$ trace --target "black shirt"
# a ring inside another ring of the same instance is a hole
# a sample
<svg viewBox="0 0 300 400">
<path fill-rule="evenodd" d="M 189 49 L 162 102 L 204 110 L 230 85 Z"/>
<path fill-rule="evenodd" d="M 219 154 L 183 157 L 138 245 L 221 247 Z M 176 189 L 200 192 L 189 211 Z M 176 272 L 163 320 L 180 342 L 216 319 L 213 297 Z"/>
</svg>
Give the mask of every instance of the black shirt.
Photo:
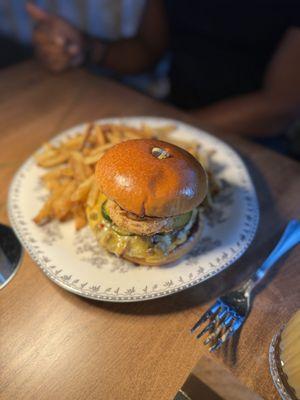
<svg viewBox="0 0 300 400">
<path fill-rule="evenodd" d="M 219 100 L 259 89 L 267 66 L 280 40 L 290 26 L 300 26 L 300 0 L 241 1 L 212 0 L 208 1 L 196 0 L 170 0 L 166 2 L 171 36 L 171 68 L 170 72 L 171 86 L 171 99 L 176 105 L 186 108 L 190 108 L 208 105 Z"/>
</svg>

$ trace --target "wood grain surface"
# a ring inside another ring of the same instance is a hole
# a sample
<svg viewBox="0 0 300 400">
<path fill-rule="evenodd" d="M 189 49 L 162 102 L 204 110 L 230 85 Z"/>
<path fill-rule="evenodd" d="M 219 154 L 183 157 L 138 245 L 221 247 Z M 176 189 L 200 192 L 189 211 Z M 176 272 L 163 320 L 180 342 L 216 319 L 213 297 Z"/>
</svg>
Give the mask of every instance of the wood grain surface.
<svg viewBox="0 0 300 400">
<path fill-rule="evenodd" d="M 65 399 L 147 400 L 154 399 L 167 400 L 173 397 L 201 356 L 208 350 L 188 332 L 197 318 L 218 295 L 241 281 L 253 271 L 271 250 L 289 219 L 300 216 L 300 167 L 298 163 L 242 139 L 228 136 L 223 139 L 230 143 L 243 157 L 248 166 L 258 192 L 261 214 L 259 229 L 253 245 L 239 261 L 222 273 L 197 287 L 163 299 L 131 304 L 112 304 L 87 300 L 67 292 L 50 281 L 26 254 L 18 274 L 0 294 L 0 396 L 1 400 L 20 399 Z M 55 75 L 49 74 L 32 62 L 28 62 L 0 72 L 0 222 L 8 223 L 6 202 L 9 185 L 17 168 L 37 147 L 57 133 L 78 123 L 104 117 L 131 115 L 157 115 L 175 118 L 197 124 L 185 114 L 110 81 L 81 70 Z M 299 291 L 300 283 L 299 264 L 300 248 L 298 247 L 281 260 L 257 293 L 252 311 L 239 336 L 215 356 L 227 366 L 241 382 L 267 400 L 278 399 L 269 373 L 268 350 L 272 336 L 300 305 Z"/>
</svg>

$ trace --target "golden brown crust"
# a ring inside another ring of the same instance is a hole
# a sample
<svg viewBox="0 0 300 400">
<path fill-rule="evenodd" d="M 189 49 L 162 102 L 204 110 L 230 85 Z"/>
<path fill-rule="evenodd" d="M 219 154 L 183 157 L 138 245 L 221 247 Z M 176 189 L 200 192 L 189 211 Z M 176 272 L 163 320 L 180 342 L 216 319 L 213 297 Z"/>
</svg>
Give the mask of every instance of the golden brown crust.
<svg viewBox="0 0 300 400">
<path fill-rule="evenodd" d="M 206 173 L 201 165 L 191 154 L 176 146 L 162 141 L 151 139 L 138 139 L 120 143 L 108 150 L 98 162 L 96 166 L 95 177 L 101 191 L 109 198 L 115 201 L 125 210 L 140 216 L 165 217 L 182 214 L 196 208 L 204 199 L 207 192 L 207 178 Z M 165 150 L 170 156 L 162 160 L 152 154 L 152 148 L 159 148 Z"/>
<path fill-rule="evenodd" d="M 175 249 L 162 259 L 160 260 L 143 259 L 131 257 L 124 255 L 122 257 L 133 263 L 140 265 L 157 266 L 166 265 L 164 264 L 169 264 L 179 259 L 191 251 L 192 249 L 200 239 L 203 229 L 203 222 L 199 218 L 197 224 L 197 230 L 191 235 L 187 241 L 175 248 Z"/>
<path fill-rule="evenodd" d="M 115 202 L 109 199 L 106 204 L 106 208 L 112 221 L 118 226 L 132 233 L 139 235 L 143 235 L 150 236 L 157 233 L 167 232 L 171 232 L 176 228 L 178 229 L 187 223 L 192 213 L 183 214 L 183 224 L 174 226 L 176 222 L 181 216 L 160 218 L 154 217 L 137 217 L 133 219 L 133 218 L 128 217 L 134 215 L 129 213 L 123 209 Z"/>
</svg>

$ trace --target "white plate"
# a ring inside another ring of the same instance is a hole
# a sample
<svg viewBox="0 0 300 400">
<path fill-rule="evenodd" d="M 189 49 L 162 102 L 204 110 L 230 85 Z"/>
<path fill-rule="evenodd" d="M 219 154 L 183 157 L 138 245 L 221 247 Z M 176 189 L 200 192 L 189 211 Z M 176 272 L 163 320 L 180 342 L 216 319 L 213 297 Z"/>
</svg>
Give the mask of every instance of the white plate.
<svg viewBox="0 0 300 400">
<path fill-rule="evenodd" d="M 64 223 L 53 222 L 40 228 L 31 221 L 48 193 L 42 186 L 39 178 L 45 171 L 36 166 L 33 157 L 29 157 L 16 174 L 10 187 L 8 206 L 11 223 L 23 245 L 34 260 L 51 280 L 66 289 L 79 295 L 98 300 L 120 302 L 137 301 L 162 297 L 191 287 L 215 275 L 234 262 L 242 255 L 253 240 L 259 219 L 258 205 L 255 190 L 244 163 L 234 150 L 218 139 L 200 130 L 177 121 L 159 118 L 139 117 L 137 118 L 107 119 L 98 122 L 114 122 L 137 126 L 143 123 L 155 126 L 169 124 L 174 124 L 177 128 L 174 132 L 173 136 L 187 141 L 191 140 L 200 142 L 205 150 L 215 150 L 213 161 L 215 173 L 226 182 L 225 190 L 216 198 L 217 207 L 214 212 L 206 216 L 205 226 L 201 241 L 188 255 L 175 265 L 158 267 L 137 267 L 108 253 L 99 246 L 88 227 L 76 233 L 72 221 Z M 62 133 L 53 139 L 54 144 L 82 130 L 83 124 Z"/>
</svg>

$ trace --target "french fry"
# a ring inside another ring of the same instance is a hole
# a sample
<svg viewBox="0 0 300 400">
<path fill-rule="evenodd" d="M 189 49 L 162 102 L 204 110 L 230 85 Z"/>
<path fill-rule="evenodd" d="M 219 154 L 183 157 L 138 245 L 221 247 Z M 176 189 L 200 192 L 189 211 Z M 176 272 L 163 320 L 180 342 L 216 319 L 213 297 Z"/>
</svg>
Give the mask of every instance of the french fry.
<svg viewBox="0 0 300 400">
<path fill-rule="evenodd" d="M 45 186 L 51 191 L 49 192 L 55 192 L 55 191 L 60 189 L 61 188 L 63 183 L 67 183 L 66 181 L 62 182 L 60 181 L 62 180 L 54 179 L 53 180 L 49 180 L 45 182 Z M 70 183 L 70 180 L 69 181 Z"/>
<path fill-rule="evenodd" d="M 46 148 L 44 145 L 43 147 L 44 151 L 35 155 L 35 159 L 38 165 L 39 165 L 45 161 L 49 160 L 48 159 L 57 155 L 57 150 L 56 150 L 52 148 Z"/>
<path fill-rule="evenodd" d="M 90 176 L 94 175 L 94 167 L 89 165 L 84 164 L 84 168 L 86 177 L 90 177 Z"/>
<path fill-rule="evenodd" d="M 82 142 L 82 144 L 80 148 L 80 151 L 84 151 L 83 150 L 87 145 L 91 136 L 92 132 L 94 128 L 94 124 L 88 124 L 87 129 L 86 127 L 86 132 L 84 136 L 84 138 Z"/>
<path fill-rule="evenodd" d="M 136 133 L 128 131 L 124 131 L 124 135 L 123 133 L 125 139 L 127 140 L 132 139 L 140 139 L 141 137 L 141 135 L 139 135 Z"/>
<path fill-rule="evenodd" d="M 99 152 L 98 154 L 91 156 L 85 158 L 84 161 L 85 164 L 88 165 L 96 164 L 102 156 L 105 153 L 103 152 Z"/>
<path fill-rule="evenodd" d="M 72 209 L 72 213 L 74 217 L 75 223 L 75 229 L 78 230 L 82 229 L 87 224 L 87 220 L 85 210 L 82 204 L 76 203 L 78 204 L 73 205 Z"/>
<path fill-rule="evenodd" d="M 155 130 L 144 124 L 141 125 L 141 130 L 142 136 L 146 138 L 150 138 L 154 136 L 156 136 Z"/>
<path fill-rule="evenodd" d="M 115 144 L 120 143 L 122 140 L 122 135 L 121 137 L 122 133 L 118 130 L 117 130 L 110 132 L 109 139 L 110 143 Z"/>
<path fill-rule="evenodd" d="M 40 158 L 37 159 L 37 164 L 42 167 L 47 168 L 53 167 L 61 164 L 65 162 L 69 159 L 70 155 L 69 151 L 65 151 L 61 150 L 63 151 L 56 151 L 55 153 L 49 152 L 46 157 L 42 159 Z"/>
<path fill-rule="evenodd" d="M 100 192 L 98 187 L 97 186 L 93 180 L 93 184 L 92 185 L 86 201 L 87 206 L 92 207 L 94 206 L 98 198 Z"/>
<path fill-rule="evenodd" d="M 71 201 L 74 202 L 78 202 L 82 201 L 84 202 L 87 198 L 88 195 L 90 191 L 94 181 L 94 177 L 92 176 L 91 176 L 88 178 L 79 185 L 74 192 L 71 197 Z"/>
<path fill-rule="evenodd" d="M 101 127 L 102 132 L 105 140 L 105 143 L 109 143 L 109 133 L 110 133 L 112 128 L 111 125 L 112 124 L 103 124 Z"/>
<path fill-rule="evenodd" d="M 89 154 L 89 155 L 93 155 L 103 152 L 107 150 L 115 144 L 112 143 L 106 143 L 106 144 L 99 146 L 97 146 L 92 149 L 90 149 Z"/>
<path fill-rule="evenodd" d="M 92 149 L 90 148 L 85 148 L 82 150 L 82 154 L 84 157 L 89 156 Z"/>
<path fill-rule="evenodd" d="M 82 134 L 78 134 L 77 136 L 70 138 L 62 144 L 62 147 L 69 150 L 75 150 L 73 151 L 80 150 L 81 147 L 84 139 L 84 135 Z"/>
<path fill-rule="evenodd" d="M 106 145 L 100 146 L 96 148 L 91 151 L 89 156 L 85 157 L 84 158 L 84 162 L 86 165 L 95 164 L 101 157 L 105 152 L 107 150 L 113 146 L 114 146 L 115 143 L 107 143 Z"/>
<path fill-rule="evenodd" d="M 167 135 L 172 132 L 176 129 L 176 125 L 172 124 L 170 124 L 168 125 L 161 126 L 159 127 L 151 128 L 152 132 L 154 132 L 154 134 L 161 135 Z"/>
<path fill-rule="evenodd" d="M 69 213 L 71 209 L 72 205 L 71 197 L 76 188 L 76 183 L 75 181 L 71 181 L 68 185 L 65 186 L 59 196 L 57 196 L 55 200 L 53 202 L 53 211 L 55 218 L 62 221 L 67 219 Z"/>
<path fill-rule="evenodd" d="M 54 180 L 58 179 L 62 177 L 72 177 L 73 175 L 73 170 L 69 167 L 61 167 L 57 168 L 48 172 L 42 176 L 42 180 L 45 184 L 48 181 Z"/>
<path fill-rule="evenodd" d="M 84 163 L 84 159 L 80 152 L 73 152 L 70 158 L 69 163 L 71 168 L 72 168 L 75 180 L 79 182 L 82 182 L 86 177 L 85 167 Z"/>
<path fill-rule="evenodd" d="M 38 213 L 33 219 L 34 222 L 38 225 L 42 225 L 48 222 L 52 219 L 52 204 L 53 200 L 51 196 L 50 196 L 46 202 L 44 204 Z"/>
<path fill-rule="evenodd" d="M 106 142 L 106 137 L 103 132 L 100 125 L 96 125 L 96 127 L 94 129 L 95 137 L 96 135 L 97 144 L 100 146 L 104 145 Z"/>
</svg>

